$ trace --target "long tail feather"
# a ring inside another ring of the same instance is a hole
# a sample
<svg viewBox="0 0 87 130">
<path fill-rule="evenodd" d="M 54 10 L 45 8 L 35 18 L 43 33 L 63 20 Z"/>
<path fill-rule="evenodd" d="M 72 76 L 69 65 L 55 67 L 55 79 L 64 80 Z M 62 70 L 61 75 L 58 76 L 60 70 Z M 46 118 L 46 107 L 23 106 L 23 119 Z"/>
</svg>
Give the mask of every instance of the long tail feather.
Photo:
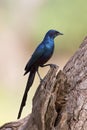
<svg viewBox="0 0 87 130">
<path fill-rule="evenodd" d="M 26 87 L 22 100 L 19 111 L 17 119 L 19 119 L 21 116 L 22 111 L 24 106 L 26 105 L 27 95 L 29 90 L 33 83 L 36 71 L 37 70 L 34 70 L 30 72 L 27 83 Z"/>
</svg>

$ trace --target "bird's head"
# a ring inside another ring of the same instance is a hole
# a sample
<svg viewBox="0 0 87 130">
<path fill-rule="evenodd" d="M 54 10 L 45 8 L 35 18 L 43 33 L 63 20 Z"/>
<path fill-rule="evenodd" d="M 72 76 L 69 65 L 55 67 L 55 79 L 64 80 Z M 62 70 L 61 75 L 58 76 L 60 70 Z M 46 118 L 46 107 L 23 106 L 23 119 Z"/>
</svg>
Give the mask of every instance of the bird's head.
<svg viewBox="0 0 87 130">
<path fill-rule="evenodd" d="M 49 37 L 54 39 L 55 37 L 59 35 L 64 35 L 58 31 L 54 30 L 50 30 L 46 33 L 46 37 Z"/>
</svg>

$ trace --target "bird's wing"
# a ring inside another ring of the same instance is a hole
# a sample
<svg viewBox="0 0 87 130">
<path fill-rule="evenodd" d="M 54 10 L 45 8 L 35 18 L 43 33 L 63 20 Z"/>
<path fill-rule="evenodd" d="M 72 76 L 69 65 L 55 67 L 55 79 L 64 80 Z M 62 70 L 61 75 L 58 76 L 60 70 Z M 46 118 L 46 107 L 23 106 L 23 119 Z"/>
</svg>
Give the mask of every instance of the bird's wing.
<svg viewBox="0 0 87 130">
<path fill-rule="evenodd" d="M 44 51 L 44 44 L 40 44 L 36 49 L 30 59 L 25 67 L 26 72 L 28 70 L 29 70 L 30 67 L 38 61 L 36 60 L 40 60 L 38 59 L 43 55 Z"/>
</svg>

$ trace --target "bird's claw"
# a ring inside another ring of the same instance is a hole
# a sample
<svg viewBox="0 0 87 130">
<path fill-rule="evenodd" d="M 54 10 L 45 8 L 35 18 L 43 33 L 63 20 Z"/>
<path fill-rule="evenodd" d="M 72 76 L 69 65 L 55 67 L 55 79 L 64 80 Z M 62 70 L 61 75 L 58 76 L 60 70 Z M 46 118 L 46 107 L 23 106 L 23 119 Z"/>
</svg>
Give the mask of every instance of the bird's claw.
<svg viewBox="0 0 87 130">
<path fill-rule="evenodd" d="M 40 82 L 44 81 L 43 80 L 39 75 Z"/>
<path fill-rule="evenodd" d="M 55 64 L 50 64 L 51 69 L 52 68 L 54 68 L 58 67 L 58 68 L 60 67 Z"/>
</svg>

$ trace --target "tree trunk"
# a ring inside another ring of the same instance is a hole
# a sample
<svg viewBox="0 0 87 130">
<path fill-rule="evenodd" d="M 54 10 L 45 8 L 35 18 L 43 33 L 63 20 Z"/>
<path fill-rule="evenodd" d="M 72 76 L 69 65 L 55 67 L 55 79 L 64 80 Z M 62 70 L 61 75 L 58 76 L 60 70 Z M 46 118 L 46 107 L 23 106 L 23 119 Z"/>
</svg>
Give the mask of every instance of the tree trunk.
<svg viewBox="0 0 87 130">
<path fill-rule="evenodd" d="M 58 71 L 58 67 L 56 66 L 52 66 L 43 80 L 38 87 L 32 102 L 32 113 L 26 117 L 20 120 L 18 120 L 15 122 L 6 123 L 6 124 L 0 127 L 0 130 L 87 130 L 87 37 L 86 37 L 80 47 L 73 56 L 72 56 L 63 69 Z"/>
</svg>

